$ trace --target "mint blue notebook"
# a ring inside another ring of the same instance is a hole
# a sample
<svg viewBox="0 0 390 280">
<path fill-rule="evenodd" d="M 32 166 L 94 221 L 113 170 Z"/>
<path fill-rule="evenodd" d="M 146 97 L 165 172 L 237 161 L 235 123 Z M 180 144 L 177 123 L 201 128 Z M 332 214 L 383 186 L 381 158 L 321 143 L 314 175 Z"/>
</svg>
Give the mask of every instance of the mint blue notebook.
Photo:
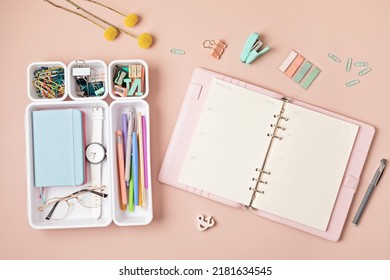
<svg viewBox="0 0 390 280">
<path fill-rule="evenodd" d="M 83 184 L 85 180 L 84 139 L 83 119 L 82 112 L 76 109 L 60 109 L 58 110 L 41 110 L 32 112 L 33 142 L 34 166 L 34 185 L 37 187 L 62 186 L 74 186 Z"/>
</svg>

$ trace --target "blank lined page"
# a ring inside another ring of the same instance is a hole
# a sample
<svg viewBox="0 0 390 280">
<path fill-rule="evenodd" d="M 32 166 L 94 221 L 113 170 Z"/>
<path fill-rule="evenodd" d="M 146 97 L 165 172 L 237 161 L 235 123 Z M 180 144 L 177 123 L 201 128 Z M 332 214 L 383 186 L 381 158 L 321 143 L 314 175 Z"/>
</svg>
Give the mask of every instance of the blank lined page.
<svg viewBox="0 0 390 280">
<path fill-rule="evenodd" d="M 267 134 L 272 130 L 270 126 L 274 121 L 274 114 L 278 114 L 282 105 L 282 101 L 258 93 L 214 78 L 212 83 L 195 132 L 179 178 L 179 182 L 245 205 L 249 204 L 252 193 L 249 188 L 254 186 L 252 178 L 257 176 L 256 168 L 262 165 L 270 140 Z"/>
<path fill-rule="evenodd" d="M 264 176 L 268 183 L 262 187 L 265 193 L 257 198 L 254 204 L 257 208 L 323 231 L 327 229 L 332 211 L 354 143 L 359 126 L 292 104 L 287 104 L 284 115 L 290 120 L 282 122 L 282 126 L 286 128 L 285 131 L 278 130 L 278 135 L 284 138 L 281 140 L 275 139 L 271 149 L 270 159 L 267 163 L 266 169 L 272 174 Z"/>
</svg>

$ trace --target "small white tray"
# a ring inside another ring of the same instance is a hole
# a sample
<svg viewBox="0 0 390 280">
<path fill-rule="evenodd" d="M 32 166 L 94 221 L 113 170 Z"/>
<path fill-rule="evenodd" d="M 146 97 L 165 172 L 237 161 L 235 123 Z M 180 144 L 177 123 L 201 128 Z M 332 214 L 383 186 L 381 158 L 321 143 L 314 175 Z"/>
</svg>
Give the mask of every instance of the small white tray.
<svg viewBox="0 0 390 280">
<path fill-rule="evenodd" d="M 35 62 L 30 64 L 27 68 L 27 94 L 29 99 L 33 101 L 43 102 L 47 102 L 60 101 L 65 100 L 68 95 L 68 92 L 66 84 L 67 78 L 68 78 L 67 73 L 67 68 L 65 64 L 61 62 L 57 61 L 49 61 L 47 62 Z M 41 67 L 60 67 L 64 69 L 64 88 L 65 86 L 64 94 L 62 97 L 58 98 L 47 98 L 39 97 L 37 94 L 37 89 L 33 82 L 34 76 L 34 71 Z"/>
<path fill-rule="evenodd" d="M 107 65 L 101 60 L 77 60 L 71 62 L 68 66 L 67 73 L 68 71 L 68 76 L 67 83 L 68 93 L 71 99 L 76 100 L 99 100 L 103 99 L 108 96 L 108 92 L 109 92 L 108 88 Z M 100 74 L 104 75 L 104 85 L 105 91 L 103 95 L 97 96 L 92 96 L 86 97 L 78 96 L 75 92 L 80 91 L 75 78 L 72 73 L 73 73 L 73 69 L 78 67 L 82 67 L 91 68 L 91 75 Z"/>
<path fill-rule="evenodd" d="M 115 60 L 110 63 L 108 67 L 108 80 L 109 94 L 113 99 L 120 100 L 140 100 L 144 99 L 148 96 L 149 92 L 149 73 L 148 64 L 143 60 L 136 59 L 134 60 Z M 117 66 L 122 67 L 126 67 L 130 65 L 134 65 L 135 64 L 139 64 L 143 66 L 145 70 L 144 85 L 145 87 L 144 92 L 142 96 L 130 96 L 122 97 L 117 95 L 113 93 L 115 74 L 115 67 Z"/>
<path fill-rule="evenodd" d="M 123 100 L 119 101 L 114 101 L 110 106 L 110 142 L 112 143 L 110 152 L 111 156 L 110 158 L 111 176 L 112 195 L 114 200 L 113 207 L 113 217 L 114 223 L 120 226 L 137 225 L 145 225 L 151 222 L 153 218 L 152 199 L 152 187 L 150 167 L 150 150 L 149 107 L 148 103 L 143 100 Z M 147 148 L 148 188 L 145 192 L 145 203 L 143 207 L 135 206 L 133 212 L 129 212 L 128 210 L 122 211 L 119 204 L 119 190 L 117 162 L 117 155 L 115 141 L 115 131 L 122 129 L 122 113 L 128 113 L 130 107 L 133 107 L 137 113 L 140 112 L 145 115 L 147 140 L 146 143 Z"/>
<path fill-rule="evenodd" d="M 92 107 L 102 107 L 104 116 L 103 125 L 103 145 L 110 151 L 109 122 L 108 118 L 109 114 L 109 108 L 107 102 L 97 100 L 95 101 L 68 101 L 52 103 L 42 102 L 35 102 L 27 106 L 25 113 L 26 142 L 27 162 L 27 182 L 28 216 L 30 225 L 34 228 L 38 229 L 61 228 L 103 227 L 109 225 L 112 221 L 111 205 L 112 201 L 111 195 L 109 163 L 111 155 L 107 152 L 107 157 L 102 164 L 102 184 L 107 186 L 108 199 L 105 199 L 102 208 L 102 213 L 100 218 L 96 220 L 91 217 L 91 210 L 80 205 L 76 200 L 72 201 L 73 207 L 65 218 L 61 220 L 45 220 L 38 208 L 41 203 L 41 199 L 39 198 L 40 188 L 34 186 L 33 157 L 33 150 L 32 111 L 38 110 L 59 109 L 80 109 L 84 114 L 84 119 L 86 135 L 86 143 L 90 143 L 91 139 L 92 119 Z M 58 197 L 62 197 L 79 190 L 81 186 L 75 187 L 52 187 L 44 188 L 46 198 Z M 87 179 L 83 186 L 90 186 L 90 175 L 89 164 L 85 163 Z"/>
</svg>

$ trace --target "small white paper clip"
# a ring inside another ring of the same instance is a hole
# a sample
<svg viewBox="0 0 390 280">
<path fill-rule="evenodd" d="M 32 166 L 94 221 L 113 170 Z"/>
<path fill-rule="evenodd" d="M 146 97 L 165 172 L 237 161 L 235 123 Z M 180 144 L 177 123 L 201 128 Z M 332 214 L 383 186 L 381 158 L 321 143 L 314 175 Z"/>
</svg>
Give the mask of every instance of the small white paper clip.
<svg viewBox="0 0 390 280">
<path fill-rule="evenodd" d="M 213 227 L 215 224 L 215 220 L 210 216 L 209 216 L 205 218 L 204 215 L 201 215 L 197 216 L 197 226 L 198 230 L 203 231 L 207 230 L 209 228 Z"/>
</svg>

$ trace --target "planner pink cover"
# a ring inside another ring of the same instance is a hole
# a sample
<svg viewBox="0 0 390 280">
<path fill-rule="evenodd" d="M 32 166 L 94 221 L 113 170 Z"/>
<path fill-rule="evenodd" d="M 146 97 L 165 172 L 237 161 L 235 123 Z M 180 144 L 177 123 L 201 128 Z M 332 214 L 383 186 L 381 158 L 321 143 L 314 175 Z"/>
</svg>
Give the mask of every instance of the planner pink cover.
<svg viewBox="0 0 390 280">
<path fill-rule="evenodd" d="M 285 96 L 278 93 L 201 68 L 194 69 L 194 71 L 180 112 L 159 174 L 159 181 L 161 182 L 228 205 L 246 210 L 245 205 L 219 197 L 187 185 L 181 184 L 178 180 L 199 118 L 210 86 L 213 78 L 217 78 L 262 94 L 279 99 Z M 339 240 L 350 206 L 358 185 L 359 180 L 375 131 L 374 127 L 366 124 L 346 117 L 300 101 L 292 100 L 292 103 L 351 123 L 359 126 L 358 133 L 354 145 L 333 210 L 328 227 L 326 231 L 321 231 L 287 219 L 260 210 L 249 211 L 258 215 L 320 237 L 330 240 L 335 241 Z"/>
</svg>

